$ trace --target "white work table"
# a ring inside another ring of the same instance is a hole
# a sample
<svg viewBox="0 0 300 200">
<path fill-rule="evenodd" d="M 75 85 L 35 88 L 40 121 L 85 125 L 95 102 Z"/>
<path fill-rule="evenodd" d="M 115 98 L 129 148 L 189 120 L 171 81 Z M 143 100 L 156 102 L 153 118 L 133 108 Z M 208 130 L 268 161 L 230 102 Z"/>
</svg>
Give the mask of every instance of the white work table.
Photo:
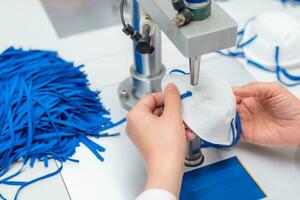
<svg viewBox="0 0 300 200">
<path fill-rule="evenodd" d="M 126 111 L 122 109 L 118 102 L 117 91 L 118 83 L 129 76 L 129 68 L 132 63 L 132 55 L 131 42 L 121 31 L 121 26 L 115 26 L 100 30 L 92 31 L 60 39 L 57 34 L 39 0 L 0 0 L 0 52 L 11 46 L 26 48 L 56 50 L 64 59 L 73 61 L 77 64 L 85 64 L 85 71 L 88 75 L 92 89 L 99 89 L 103 91 L 101 95 L 104 105 L 111 110 L 113 122 L 126 116 Z M 124 130 L 125 124 L 109 131 L 113 132 L 120 132 L 122 136 L 95 140 L 108 150 L 103 154 L 105 160 L 102 164 L 83 145 L 77 149 L 77 153 L 74 157 L 80 160 L 80 164 L 66 163 L 61 174 L 34 184 L 21 192 L 19 199 L 25 200 L 38 199 L 76 200 L 87 199 L 100 199 L 111 200 L 132 199 L 143 189 L 146 173 L 143 163 L 136 149 L 126 136 Z M 236 148 L 229 150 L 220 150 L 210 149 L 204 150 L 205 158 L 205 165 L 233 156 L 238 156 L 266 193 L 269 199 L 296 199 L 300 186 L 300 151 L 296 149 L 272 149 L 241 143 Z M 241 22 L 264 11 L 282 9 L 281 5 L 275 0 L 255 0 L 251 1 L 243 0 L 231 0 L 227 2 L 223 2 L 219 4 L 232 15 L 237 21 Z M 163 62 L 169 68 L 175 66 L 186 66 L 187 61 L 163 34 Z M 24 180 L 30 180 L 58 168 L 52 161 L 47 169 L 40 162 L 32 169 L 28 168 L 17 179 Z M 240 61 L 248 72 L 258 81 L 276 81 L 275 75 L 259 70 Z M 15 188 L 0 185 L 0 192 L 10 199 L 14 197 Z M 288 88 L 300 98 L 300 87 Z M 300 13 L 300 8 L 285 8 L 294 13 Z M 209 61 L 215 59 L 215 54 L 204 56 Z M 19 165 L 15 165 L 10 173 L 18 169 Z M 293 71 L 300 74 L 300 69 Z"/>
</svg>

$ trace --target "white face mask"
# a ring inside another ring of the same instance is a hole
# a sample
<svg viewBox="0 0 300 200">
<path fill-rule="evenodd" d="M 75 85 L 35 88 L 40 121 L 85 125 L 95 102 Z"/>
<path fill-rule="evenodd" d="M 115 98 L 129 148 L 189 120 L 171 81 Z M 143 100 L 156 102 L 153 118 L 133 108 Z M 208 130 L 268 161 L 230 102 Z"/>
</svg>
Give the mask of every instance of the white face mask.
<svg viewBox="0 0 300 200">
<path fill-rule="evenodd" d="M 276 69 L 276 64 L 274 58 L 274 49 L 279 46 L 280 50 L 280 58 L 279 63 L 282 68 L 292 68 L 300 66 L 300 58 L 299 54 L 300 50 L 300 23 L 292 16 L 284 12 L 275 11 L 273 12 L 267 12 L 262 14 L 258 16 L 253 20 L 245 27 L 244 40 L 245 41 L 254 36 L 258 37 L 252 42 L 244 47 L 244 51 L 245 55 L 248 59 L 253 60 L 270 69 Z"/>
<path fill-rule="evenodd" d="M 232 125 L 236 116 L 236 100 L 232 90 L 229 84 L 219 79 L 217 79 L 211 76 L 202 74 L 199 78 L 199 82 L 198 86 L 191 86 L 190 81 L 190 75 L 174 74 L 166 74 L 162 81 L 162 89 L 169 83 L 174 83 L 178 88 L 182 95 L 188 91 L 192 92 L 192 96 L 182 100 L 182 113 L 183 119 L 189 128 L 201 138 L 208 142 L 223 145 L 229 145 L 233 143 Z"/>
<path fill-rule="evenodd" d="M 222 55 L 246 59 L 247 63 L 259 69 L 275 74 L 278 81 L 288 87 L 296 86 L 300 85 L 300 78 L 299 74 L 291 73 L 286 70 L 289 68 L 293 68 L 300 67 L 300 22 L 296 20 L 293 16 L 282 11 L 280 12 L 277 11 L 273 12 L 267 12 L 247 21 L 245 25 L 238 33 L 237 46 L 228 50 L 218 52 Z"/>
</svg>

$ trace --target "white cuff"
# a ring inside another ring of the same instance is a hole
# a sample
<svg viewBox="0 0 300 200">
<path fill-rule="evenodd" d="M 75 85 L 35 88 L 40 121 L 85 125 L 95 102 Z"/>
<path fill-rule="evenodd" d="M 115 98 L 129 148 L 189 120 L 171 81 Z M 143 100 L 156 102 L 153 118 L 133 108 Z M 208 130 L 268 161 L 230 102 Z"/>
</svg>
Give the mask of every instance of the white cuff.
<svg viewBox="0 0 300 200">
<path fill-rule="evenodd" d="M 176 199 L 175 195 L 165 190 L 161 189 L 150 189 L 145 191 L 140 195 L 138 196 L 136 200 L 167 200 L 176 200 Z"/>
</svg>

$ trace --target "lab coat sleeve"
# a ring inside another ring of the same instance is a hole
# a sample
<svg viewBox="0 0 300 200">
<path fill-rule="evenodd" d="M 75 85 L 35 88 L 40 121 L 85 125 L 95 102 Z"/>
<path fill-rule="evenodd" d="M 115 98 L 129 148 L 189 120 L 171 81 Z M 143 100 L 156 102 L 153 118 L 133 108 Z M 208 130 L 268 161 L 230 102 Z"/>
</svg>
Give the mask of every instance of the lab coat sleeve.
<svg viewBox="0 0 300 200">
<path fill-rule="evenodd" d="M 138 196 L 136 200 L 176 200 L 176 199 L 175 195 L 165 190 L 161 189 L 150 189 L 145 191 L 139 196 Z"/>
</svg>

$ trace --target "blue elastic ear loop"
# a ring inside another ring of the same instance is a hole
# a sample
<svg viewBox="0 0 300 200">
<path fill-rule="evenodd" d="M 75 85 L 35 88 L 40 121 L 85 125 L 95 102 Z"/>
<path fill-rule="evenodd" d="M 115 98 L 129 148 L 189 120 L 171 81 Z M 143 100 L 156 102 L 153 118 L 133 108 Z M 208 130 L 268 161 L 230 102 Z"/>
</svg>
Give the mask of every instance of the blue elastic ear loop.
<svg viewBox="0 0 300 200">
<path fill-rule="evenodd" d="M 255 35 L 244 42 L 244 37 L 245 29 L 249 26 L 251 22 L 255 20 L 255 18 L 250 18 L 252 19 L 247 20 L 244 26 L 237 34 L 238 38 L 237 39 L 237 43 L 236 47 L 237 49 L 236 51 L 232 51 L 229 49 L 226 51 L 217 51 L 217 53 L 223 56 L 233 57 L 244 58 L 245 58 L 244 52 L 243 52 L 242 48 L 248 45 L 253 42 L 253 41 L 257 39 L 257 35 Z"/>
<path fill-rule="evenodd" d="M 211 148 L 209 147 L 218 148 L 229 148 L 234 146 L 237 145 L 241 137 L 242 133 L 242 128 L 240 118 L 238 113 L 236 113 L 236 125 L 232 119 L 231 126 L 231 130 L 233 139 L 231 144 L 230 145 L 226 145 L 211 143 L 202 139 L 202 142 L 201 147 L 204 148 Z"/>
<path fill-rule="evenodd" d="M 275 55 L 276 69 L 277 79 L 283 84 L 290 87 L 300 85 L 300 76 L 296 76 L 289 74 L 286 70 L 286 69 L 281 68 L 279 64 L 279 59 L 280 49 L 278 45 L 275 49 Z M 291 84 L 286 82 L 281 79 L 281 74 L 291 81 L 295 81 L 296 82 Z"/>
<path fill-rule="evenodd" d="M 21 173 L 24 167 L 24 164 L 21 168 L 21 169 L 14 174 L 0 181 L 0 184 L 2 184 L 14 186 L 20 186 L 20 187 L 17 191 L 15 195 L 14 200 L 17 200 L 18 198 L 18 196 L 21 190 L 30 185 L 41 180 L 49 178 L 56 175 L 62 171 L 63 166 L 62 162 L 58 162 L 60 163 L 60 167 L 56 170 L 55 171 L 40 177 L 27 182 L 25 181 L 11 181 L 9 180 L 15 177 Z M 4 199 L 6 199 L 3 196 L 1 197 Z"/>
<path fill-rule="evenodd" d="M 181 94 L 180 98 L 182 99 L 180 100 L 183 100 L 187 98 L 192 96 L 192 92 L 191 91 L 187 91 L 186 93 Z"/>
<path fill-rule="evenodd" d="M 185 75 L 189 75 L 191 73 L 187 72 L 186 72 L 182 70 L 178 69 L 174 69 L 170 71 L 169 74 L 173 74 L 177 73 Z"/>
<path fill-rule="evenodd" d="M 61 161 L 58 163 L 60 163 L 60 167 L 56 170 L 55 171 L 48 174 L 32 180 L 28 182 L 27 182 L 20 187 L 17 191 L 15 195 L 14 200 L 17 200 L 18 198 L 18 196 L 21 190 L 30 185 L 41 180 L 49 178 L 58 174 L 62 171 L 63 165 Z"/>
<path fill-rule="evenodd" d="M 255 35 L 243 43 L 241 43 L 241 41 L 237 43 L 237 48 L 242 48 L 248 45 L 253 42 L 253 41 L 257 39 L 258 35 Z"/>
<path fill-rule="evenodd" d="M 8 200 L 5 198 L 4 197 L 0 192 L 0 198 L 3 200 Z"/>
<path fill-rule="evenodd" d="M 4 184 L 11 179 L 16 177 L 17 176 L 23 171 L 24 165 L 23 163 L 23 166 L 19 169 L 21 170 L 19 170 L 15 173 L 1 180 L 0 179 L 0 184 Z"/>
</svg>

